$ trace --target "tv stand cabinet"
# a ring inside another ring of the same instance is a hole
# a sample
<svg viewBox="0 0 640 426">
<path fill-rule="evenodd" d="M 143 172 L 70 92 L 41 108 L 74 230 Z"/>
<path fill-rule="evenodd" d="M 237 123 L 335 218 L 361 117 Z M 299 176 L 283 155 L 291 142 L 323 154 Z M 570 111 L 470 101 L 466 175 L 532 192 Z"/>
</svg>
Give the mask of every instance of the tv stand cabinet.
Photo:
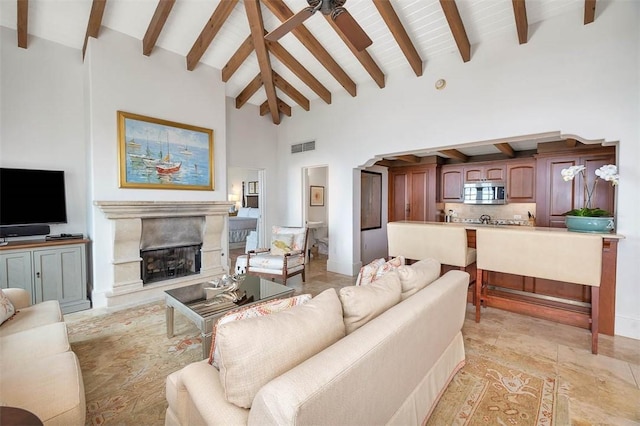
<svg viewBox="0 0 640 426">
<path fill-rule="evenodd" d="M 87 246 L 90 241 L 86 239 L 71 239 L 52 241 L 37 240 L 17 241 L 0 247 L 0 288 L 17 287 L 27 290 L 31 294 L 32 304 L 48 300 L 58 300 L 64 314 L 85 310 L 91 308 L 91 303 L 87 296 Z"/>
</svg>

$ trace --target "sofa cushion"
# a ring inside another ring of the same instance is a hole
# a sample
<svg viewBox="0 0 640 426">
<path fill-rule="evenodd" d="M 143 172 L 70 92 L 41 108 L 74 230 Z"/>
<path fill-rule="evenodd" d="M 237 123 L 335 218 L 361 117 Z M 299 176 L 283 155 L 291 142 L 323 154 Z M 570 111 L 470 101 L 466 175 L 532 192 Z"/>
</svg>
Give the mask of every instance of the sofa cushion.
<svg viewBox="0 0 640 426">
<path fill-rule="evenodd" d="M 44 325 L 62 321 L 62 315 L 58 300 L 50 300 L 27 307 L 19 309 L 14 316 L 12 320 L 6 322 L 0 326 L 0 336 L 4 336 L 25 330 Z"/>
<path fill-rule="evenodd" d="M 79 362 L 75 354 L 69 351 L 40 358 L 35 358 L 30 361 L 27 368 L 13 368 L 2 371 L 2 379 L 0 383 L 0 400 L 4 405 L 22 408 L 32 412 L 46 425 L 84 425 L 86 416 L 86 406 L 84 386 Z"/>
<path fill-rule="evenodd" d="M 363 286 L 352 286 L 340 288 L 339 295 L 342 305 L 345 325 L 347 334 L 351 333 L 399 302 L 401 299 L 401 284 L 397 272 L 391 271 L 367 285 Z"/>
<path fill-rule="evenodd" d="M 399 267 L 397 271 L 402 287 L 402 301 L 414 294 L 434 281 L 440 276 L 441 268 L 441 263 L 434 259 L 426 259 L 417 262 L 411 265 L 404 265 Z"/>
<path fill-rule="evenodd" d="M 308 302 L 271 315 L 230 322 L 222 325 L 218 328 L 216 337 L 219 353 L 220 380 L 224 389 L 226 400 L 240 407 L 250 408 L 254 397 L 258 390 L 268 382 L 299 364 L 345 336 L 345 329 L 341 303 L 334 289 L 327 289 Z"/>
<path fill-rule="evenodd" d="M 234 310 L 225 314 L 218 320 L 214 326 L 212 336 L 212 340 L 209 358 L 209 363 L 219 369 L 219 351 L 217 347 L 216 336 L 218 328 L 222 325 L 229 322 L 239 320 L 263 316 L 278 312 L 307 302 L 312 299 L 310 294 L 304 294 L 288 298 L 268 301 Z"/>
<path fill-rule="evenodd" d="M 15 310 L 14 306 L 8 297 L 4 293 L 0 288 L 0 324 L 4 323 L 4 322 L 10 318 L 15 314 Z"/>
<path fill-rule="evenodd" d="M 5 365 L 14 368 L 19 364 L 29 363 L 33 359 L 64 352 L 71 350 L 67 334 L 67 328 L 65 322 L 57 322 L 14 333 L 9 335 L 0 337 L 0 359 L 2 362 L 0 369 L 4 369 Z"/>
</svg>

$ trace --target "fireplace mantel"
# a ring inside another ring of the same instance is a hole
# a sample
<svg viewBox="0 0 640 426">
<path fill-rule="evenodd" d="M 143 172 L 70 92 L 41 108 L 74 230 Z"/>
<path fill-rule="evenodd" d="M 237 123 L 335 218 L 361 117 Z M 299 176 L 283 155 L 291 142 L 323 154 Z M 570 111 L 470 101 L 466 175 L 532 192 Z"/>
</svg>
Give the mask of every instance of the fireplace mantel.
<svg viewBox="0 0 640 426">
<path fill-rule="evenodd" d="M 102 212 L 112 228 L 108 249 L 112 255 L 111 264 L 113 280 L 103 295 L 107 306 L 112 306 L 155 299 L 162 296 L 163 291 L 213 279 L 228 272 L 228 212 L 233 203 L 225 201 L 94 201 L 94 205 Z M 153 218 L 175 218 L 188 216 L 204 218 L 200 273 L 144 285 L 141 278 L 141 259 L 140 249 L 143 220 Z"/>
<path fill-rule="evenodd" d="M 138 218 L 172 217 L 183 216 L 204 216 L 221 213 L 227 214 L 233 203 L 229 202 L 197 201 L 95 201 L 94 203 L 105 215 L 109 219 Z"/>
</svg>

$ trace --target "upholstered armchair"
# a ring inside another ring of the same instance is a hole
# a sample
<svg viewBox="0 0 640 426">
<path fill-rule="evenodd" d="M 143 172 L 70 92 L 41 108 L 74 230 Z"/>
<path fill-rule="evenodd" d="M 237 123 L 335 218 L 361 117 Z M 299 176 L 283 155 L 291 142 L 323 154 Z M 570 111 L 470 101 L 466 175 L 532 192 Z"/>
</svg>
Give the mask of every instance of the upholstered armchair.
<svg viewBox="0 0 640 426">
<path fill-rule="evenodd" d="M 251 250 L 245 255 L 239 256 L 236 261 L 235 272 L 258 276 L 272 280 L 281 279 L 283 284 L 286 285 L 287 279 L 302 273 L 302 281 L 305 282 L 305 269 L 308 228 L 304 227 L 290 227 L 272 226 L 271 247 Z"/>
</svg>

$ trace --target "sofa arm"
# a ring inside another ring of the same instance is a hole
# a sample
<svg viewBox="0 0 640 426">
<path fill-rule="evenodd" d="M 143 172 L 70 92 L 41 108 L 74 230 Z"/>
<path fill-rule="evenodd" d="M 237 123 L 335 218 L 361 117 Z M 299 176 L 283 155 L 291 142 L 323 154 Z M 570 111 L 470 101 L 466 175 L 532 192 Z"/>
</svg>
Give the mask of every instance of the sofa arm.
<svg viewBox="0 0 640 426">
<path fill-rule="evenodd" d="M 26 290 L 19 288 L 7 288 L 2 290 L 7 297 L 9 298 L 15 309 L 20 309 L 25 308 L 31 305 L 31 297 L 30 293 Z"/>
</svg>

